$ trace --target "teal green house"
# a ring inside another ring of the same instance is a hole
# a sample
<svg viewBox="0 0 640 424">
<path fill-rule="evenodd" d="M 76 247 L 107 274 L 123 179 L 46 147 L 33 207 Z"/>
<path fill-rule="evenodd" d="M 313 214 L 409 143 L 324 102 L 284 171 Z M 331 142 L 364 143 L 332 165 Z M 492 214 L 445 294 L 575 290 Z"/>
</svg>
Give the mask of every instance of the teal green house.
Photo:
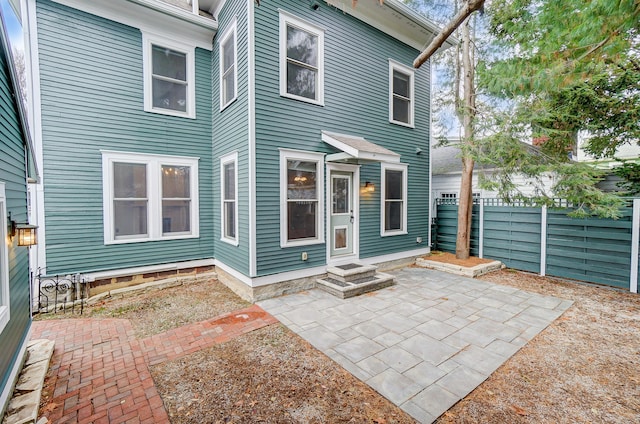
<svg viewBox="0 0 640 424">
<path fill-rule="evenodd" d="M 436 33 L 438 28 L 397 0 L 359 0 L 354 8 L 351 1 L 263 0 L 25 0 L 28 20 L 30 71 L 36 151 L 42 160 L 43 178 L 31 193 L 40 240 L 36 254 L 37 266 L 47 275 L 83 272 L 98 283 L 126 284 L 140 277 L 156 278 L 215 270 L 219 278 L 241 295 L 252 300 L 310 287 L 328 266 L 353 262 L 382 265 L 410 260 L 429 251 L 430 99 L 430 66 L 412 69 L 412 61 Z"/>
<path fill-rule="evenodd" d="M 13 223 L 26 223 L 28 218 L 27 199 L 27 177 L 36 178 L 35 165 L 32 160 L 29 138 L 12 56 L 4 20 L 0 10 L 0 81 L 0 417 L 3 416 L 24 360 L 31 327 L 29 279 L 29 256 L 27 247 L 18 246 L 17 236 L 12 231 Z"/>
</svg>

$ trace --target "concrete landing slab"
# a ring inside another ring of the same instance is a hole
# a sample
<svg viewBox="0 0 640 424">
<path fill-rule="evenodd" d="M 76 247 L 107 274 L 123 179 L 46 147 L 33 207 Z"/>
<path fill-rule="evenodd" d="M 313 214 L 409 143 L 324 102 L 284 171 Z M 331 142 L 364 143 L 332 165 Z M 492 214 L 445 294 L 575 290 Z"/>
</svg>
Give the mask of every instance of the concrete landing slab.
<svg viewBox="0 0 640 424">
<path fill-rule="evenodd" d="M 14 394 L 7 407 L 3 424 L 15 424 L 36 423 L 43 384 L 49 367 L 49 363 L 53 354 L 55 342 L 50 340 L 41 339 L 31 341 L 27 346 L 25 362 L 15 387 Z"/>
</svg>

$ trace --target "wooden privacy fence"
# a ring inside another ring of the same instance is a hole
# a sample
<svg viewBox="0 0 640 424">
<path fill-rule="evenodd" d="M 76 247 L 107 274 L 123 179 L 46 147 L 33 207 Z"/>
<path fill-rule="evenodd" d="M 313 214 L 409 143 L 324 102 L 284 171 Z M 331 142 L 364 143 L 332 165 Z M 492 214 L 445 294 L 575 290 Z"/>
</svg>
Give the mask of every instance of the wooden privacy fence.
<svg viewBox="0 0 640 424">
<path fill-rule="evenodd" d="M 640 199 L 634 199 L 622 212 L 622 216 L 618 220 L 593 218 L 578 219 L 567 217 L 567 209 L 539 208 L 515 204 L 507 205 L 497 199 L 476 199 L 473 207 L 471 245 L 471 255 L 501 260 L 507 267 L 541 274 L 580 280 L 623 288 L 638 293 L 638 255 L 640 240 Z M 451 252 L 455 252 L 457 225 L 457 202 L 453 199 L 437 199 L 437 215 L 435 229 L 435 249 Z"/>
</svg>

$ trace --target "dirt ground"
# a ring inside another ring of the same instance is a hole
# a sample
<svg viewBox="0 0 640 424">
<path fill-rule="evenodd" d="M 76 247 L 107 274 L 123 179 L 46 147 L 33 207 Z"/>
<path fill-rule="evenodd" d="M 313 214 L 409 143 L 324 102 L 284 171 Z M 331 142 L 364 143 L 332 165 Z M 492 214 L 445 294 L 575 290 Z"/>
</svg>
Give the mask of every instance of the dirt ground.
<svg viewBox="0 0 640 424">
<path fill-rule="evenodd" d="M 440 417 L 438 423 L 583 423 L 602 422 L 619 423 L 640 422 L 640 296 L 613 289 L 581 284 L 509 270 L 503 270 L 479 277 L 484 280 L 516 287 L 529 291 L 574 300 L 574 304 L 565 314 L 523 348 L 473 392 Z M 373 390 L 339 367 L 330 359 L 281 325 L 273 325 L 184 358 L 152 367 L 152 374 L 173 423 L 333 422 L 376 423 L 411 423 L 412 419 Z M 123 299 L 109 300 L 85 310 L 84 316 L 130 318 L 138 337 L 144 337 L 192 322 L 201 321 L 248 305 L 217 281 L 207 281 L 143 294 Z"/>
</svg>

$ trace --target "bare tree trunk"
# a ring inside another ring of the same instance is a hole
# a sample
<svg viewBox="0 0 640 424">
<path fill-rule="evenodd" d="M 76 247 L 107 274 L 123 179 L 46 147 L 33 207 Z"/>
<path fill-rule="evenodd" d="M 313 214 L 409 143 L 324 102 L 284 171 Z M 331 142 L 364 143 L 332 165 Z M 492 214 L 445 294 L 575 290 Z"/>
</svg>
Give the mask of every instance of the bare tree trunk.
<svg viewBox="0 0 640 424">
<path fill-rule="evenodd" d="M 470 243 L 473 199 L 472 201 L 472 189 L 474 161 L 468 152 L 474 143 L 475 94 L 474 78 L 475 64 L 472 59 L 471 48 L 470 19 L 467 19 L 462 28 L 463 45 L 462 54 L 462 63 L 464 71 L 463 92 L 464 103 L 463 108 L 463 145 L 461 149 L 462 155 L 462 172 L 458 214 L 458 227 L 456 243 L 456 259 L 467 259 L 470 255 Z"/>
</svg>

